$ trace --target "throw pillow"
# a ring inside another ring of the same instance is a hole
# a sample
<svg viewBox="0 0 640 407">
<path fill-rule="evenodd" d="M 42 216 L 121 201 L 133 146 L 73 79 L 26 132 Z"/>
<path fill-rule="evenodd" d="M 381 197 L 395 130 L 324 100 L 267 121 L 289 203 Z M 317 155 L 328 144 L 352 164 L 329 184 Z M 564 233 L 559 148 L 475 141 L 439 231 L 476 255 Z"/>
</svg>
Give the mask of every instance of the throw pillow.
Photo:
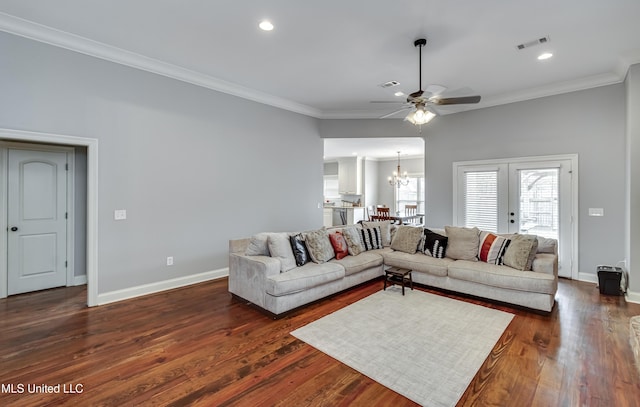
<svg viewBox="0 0 640 407">
<path fill-rule="evenodd" d="M 477 261 L 477 257 L 479 245 L 479 229 L 475 227 L 472 228 L 445 226 L 445 230 L 448 238 L 447 257 L 458 260 Z"/>
<path fill-rule="evenodd" d="M 445 258 L 446 252 L 448 241 L 448 237 L 439 234 L 434 232 L 429 229 L 424 229 L 423 246 L 423 250 L 424 254 L 428 255 L 435 258 Z"/>
<path fill-rule="evenodd" d="M 280 261 L 281 267 L 281 272 L 286 272 L 296 267 L 296 261 L 290 244 L 289 235 L 286 233 L 272 233 L 268 235 L 267 243 L 268 241 L 268 248 L 272 258 L 276 258 Z"/>
<path fill-rule="evenodd" d="M 329 234 L 329 238 L 332 246 L 335 253 L 335 259 L 340 260 L 348 255 L 348 247 L 346 242 L 342 234 L 338 230 L 337 232 Z"/>
<path fill-rule="evenodd" d="M 366 251 L 376 249 L 382 249 L 383 247 L 380 227 L 372 227 L 360 229 L 361 240 Z"/>
<path fill-rule="evenodd" d="M 382 246 L 389 246 L 391 243 L 391 227 L 392 221 L 363 221 L 362 224 L 364 228 L 380 227 L 382 240 Z"/>
<path fill-rule="evenodd" d="M 264 233 L 259 233 L 251 237 L 247 248 L 245 251 L 245 255 L 250 256 L 255 256 L 259 255 L 268 256 L 270 255 L 268 247 L 268 237 L 269 233 L 263 232 Z"/>
<path fill-rule="evenodd" d="M 328 261 L 334 257 L 335 255 L 334 251 L 329 239 L 328 232 L 324 229 L 308 232 L 304 234 L 304 239 L 311 258 L 316 263 L 323 263 Z"/>
<path fill-rule="evenodd" d="M 424 230 L 420 227 L 402 225 L 397 228 L 391 244 L 391 249 L 411 254 L 417 253 L 416 252 Z"/>
<path fill-rule="evenodd" d="M 348 227 L 341 230 L 344 237 L 348 247 L 348 251 L 350 255 L 355 256 L 365 251 L 365 249 L 362 243 L 360 234 L 358 230 L 354 227 Z"/>
<path fill-rule="evenodd" d="M 309 253 L 303 238 L 303 234 L 297 234 L 290 237 L 290 242 L 293 253 L 296 263 L 298 267 L 302 266 L 310 261 Z"/>
<path fill-rule="evenodd" d="M 503 257 L 510 243 L 510 239 L 500 236 L 490 232 L 482 231 L 480 233 L 480 240 L 478 256 L 479 260 L 484 262 L 501 265 L 503 262 Z"/>
<path fill-rule="evenodd" d="M 517 235 L 512 238 L 508 248 L 505 253 L 504 258 L 504 265 L 520 270 L 531 270 L 531 266 L 537 250 L 538 242 L 536 235 Z"/>
</svg>

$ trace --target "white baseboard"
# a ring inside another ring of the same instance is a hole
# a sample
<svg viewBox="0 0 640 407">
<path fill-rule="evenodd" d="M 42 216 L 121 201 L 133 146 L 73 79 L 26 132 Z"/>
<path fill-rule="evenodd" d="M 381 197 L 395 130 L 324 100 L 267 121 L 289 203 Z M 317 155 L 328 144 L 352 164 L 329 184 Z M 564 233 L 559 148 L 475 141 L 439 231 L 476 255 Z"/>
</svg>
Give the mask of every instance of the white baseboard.
<svg viewBox="0 0 640 407">
<path fill-rule="evenodd" d="M 102 305 L 146 295 L 199 283 L 228 276 L 229 269 L 226 268 L 202 273 L 144 285 L 98 294 L 97 304 Z"/>
<path fill-rule="evenodd" d="M 596 274 L 591 273 L 579 272 L 578 276 L 578 280 L 580 281 L 593 283 L 598 284 L 598 278 Z"/>
<path fill-rule="evenodd" d="M 86 275 L 82 275 L 80 276 L 74 276 L 74 277 L 72 285 L 75 286 L 86 285 L 87 283 L 87 277 Z"/>
<path fill-rule="evenodd" d="M 638 292 L 627 291 L 625 298 L 627 302 L 635 303 L 639 303 L 640 305 L 640 293 Z"/>
</svg>

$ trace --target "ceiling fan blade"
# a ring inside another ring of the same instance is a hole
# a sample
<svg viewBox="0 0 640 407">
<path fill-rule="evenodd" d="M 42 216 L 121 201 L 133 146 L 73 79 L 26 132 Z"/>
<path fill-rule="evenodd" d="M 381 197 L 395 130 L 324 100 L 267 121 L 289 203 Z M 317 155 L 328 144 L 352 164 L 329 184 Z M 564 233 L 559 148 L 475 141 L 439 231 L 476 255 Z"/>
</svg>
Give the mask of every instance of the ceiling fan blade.
<svg viewBox="0 0 640 407">
<path fill-rule="evenodd" d="M 407 102 L 403 100 L 389 101 L 385 101 L 376 100 L 372 101 L 369 101 L 369 103 L 382 104 L 402 104 Z"/>
<path fill-rule="evenodd" d="M 430 102 L 435 105 L 444 105 L 467 104 L 474 104 L 480 102 L 482 96 L 477 95 L 477 96 L 454 97 L 444 98 L 436 98 L 430 99 Z"/>
<path fill-rule="evenodd" d="M 403 108 L 388 114 L 384 115 L 378 118 L 381 119 L 382 119 L 390 117 L 395 115 L 401 112 L 408 110 L 412 108 L 410 105 L 409 107 L 405 107 Z"/>
<path fill-rule="evenodd" d="M 435 96 L 439 95 L 448 89 L 445 86 L 436 84 L 431 84 L 427 86 L 426 85 L 425 92 L 430 94 L 431 96 Z"/>
</svg>

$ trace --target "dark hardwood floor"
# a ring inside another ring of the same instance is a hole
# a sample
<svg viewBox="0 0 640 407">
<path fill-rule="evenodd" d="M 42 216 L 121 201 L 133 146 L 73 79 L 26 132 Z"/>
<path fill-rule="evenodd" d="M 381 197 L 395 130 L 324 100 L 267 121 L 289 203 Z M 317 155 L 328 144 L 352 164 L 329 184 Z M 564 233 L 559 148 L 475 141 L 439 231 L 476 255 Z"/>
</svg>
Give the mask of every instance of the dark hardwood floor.
<svg viewBox="0 0 640 407">
<path fill-rule="evenodd" d="M 85 287 L 62 288 L 12 297 L 0 301 L 0 406 L 72 405 L 77 406 L 197 405 L 208 406 L 410 406 L 415 404 L 291 336 L 288 332 L 382 289 L 382 281 L 375 281 L 293 312 L 278 321 L 232 298 L 227 291 L 227 279 L 210 282 L 95 308 L 87 308 Z M 515 317 L 460 400 L 459 406 L 640 406 L 640 376 L 634 364 L 629 342 L 629 317 L 640 314 L 640 304 L 627 304 L 622 297 L 601 296 L 594 284 L 561 280 L 555 309 L 548 315 L 420 288 L 426 291 L 514 313 Z"/>
</svg>

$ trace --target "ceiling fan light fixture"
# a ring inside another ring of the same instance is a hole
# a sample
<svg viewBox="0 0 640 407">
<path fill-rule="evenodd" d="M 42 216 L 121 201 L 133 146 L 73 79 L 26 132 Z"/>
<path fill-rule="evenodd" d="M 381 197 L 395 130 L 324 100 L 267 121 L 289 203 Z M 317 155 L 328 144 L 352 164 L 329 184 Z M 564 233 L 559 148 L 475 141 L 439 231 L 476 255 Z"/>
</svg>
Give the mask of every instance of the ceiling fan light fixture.
<svg viewBox="0 0 640 407">
<path fill-rule="evenodd" d="M 429 110 L 424 108 L 424 106 L 418 106 L 416 110 L 408 114 L 404 119 L 415 125 L 421 126 L 421 125 L 429 123 L 436 115 L 436 114 Z"/>
</svg>

